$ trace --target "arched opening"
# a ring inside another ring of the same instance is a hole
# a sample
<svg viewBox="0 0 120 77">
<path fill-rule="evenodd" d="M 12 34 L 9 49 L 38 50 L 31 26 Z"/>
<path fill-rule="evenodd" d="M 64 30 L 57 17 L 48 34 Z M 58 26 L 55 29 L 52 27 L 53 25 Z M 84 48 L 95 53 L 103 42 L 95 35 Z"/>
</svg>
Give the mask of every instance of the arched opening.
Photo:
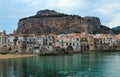
<svg viewBox="0 0 120 77">
<path fill-rule="evenodd" d="M 67 49 L 68 54 L 69 52 L 73 52 L 74 50 L 72 46 L 68 46 Z"/>
</svg>

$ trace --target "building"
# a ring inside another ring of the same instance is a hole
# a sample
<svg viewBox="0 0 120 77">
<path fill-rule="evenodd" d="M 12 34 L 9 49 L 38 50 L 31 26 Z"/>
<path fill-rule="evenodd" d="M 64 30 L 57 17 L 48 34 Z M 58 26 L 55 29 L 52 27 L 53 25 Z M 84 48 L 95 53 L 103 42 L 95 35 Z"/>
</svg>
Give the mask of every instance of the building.
<svg viewBox="0 0 120 77">
<path fill-rule="evenodd" d="M 64 52 L 68 51 L 66 52 L 80 52 L 80 39 L 83 37 L 78 34 L 70 34 L 64 35 L 66 34 L 61 34 L 56 37 L 55 38 L 55 45 L 56 47 L 61 48 L 62 51 Z"/>
<path fill-rule="evenodd" d="M 0 32 L 0 52 L 4 52 L 3 51 L 7 52 L 7 36 L 6 31 L 2 31 L 4 32 Z"/>
</svg>

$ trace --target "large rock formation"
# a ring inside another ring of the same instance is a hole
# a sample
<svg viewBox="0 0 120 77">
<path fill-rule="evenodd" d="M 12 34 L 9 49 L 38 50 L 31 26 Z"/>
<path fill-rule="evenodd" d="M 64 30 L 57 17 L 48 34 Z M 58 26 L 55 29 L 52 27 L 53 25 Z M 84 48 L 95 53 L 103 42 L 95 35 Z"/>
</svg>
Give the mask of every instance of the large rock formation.
<svg viewBox="0 0 120 77">
<path fill-rule="evenodd" d="M 40 34 L 55 33 L 77 33 L 81 32 L 96 33 L 112 33 L 112 30 L 109 28 L 105 26 L 102 26 L 100 22 L 99 18 L 95 17 L 89 17 L 91 16 L 83 17 L 83 18 L 77 15 L 68 15 L 61 13 L 56 12 L 53 10 L 40 10 L 42 11 L 38 11 L 36 15 L 30 17 L 24 18 L 19 20 L 18 24 L 18 28 L 16 32 L 16 33 L 21 34 L 21 33 L 24 34 L 32 34 L 30 33 L 36 34 Z"/>
</svg>

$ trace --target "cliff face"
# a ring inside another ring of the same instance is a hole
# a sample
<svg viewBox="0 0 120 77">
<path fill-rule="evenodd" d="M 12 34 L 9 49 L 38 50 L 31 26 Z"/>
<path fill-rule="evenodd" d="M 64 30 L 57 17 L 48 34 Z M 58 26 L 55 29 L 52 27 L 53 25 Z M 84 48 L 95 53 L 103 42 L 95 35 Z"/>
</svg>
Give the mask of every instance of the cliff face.
<svg viewBox="0 0 120 77">
<path fill-rule="evenodd" d="M 55 33 L 77 33 L 81 32 L 96 33 L 112 33 L 112 30 L 107 27 L 101 25 L 99 18 L 95 17 L 83 17 L 83 18 L 79 16 L 75 15 L 68 15 L 61 13 L 56 12 L 53 10 L 42 10 L 40 11 L 34 16 L 29 17 L 25 18 L 19 20 L 18 25 L 18 27 L 16 33 L 21 34 L 21 33 L 24 34 L 32 34 L 30 33 L 36 34 L 40 34 Z"/>
</svg>

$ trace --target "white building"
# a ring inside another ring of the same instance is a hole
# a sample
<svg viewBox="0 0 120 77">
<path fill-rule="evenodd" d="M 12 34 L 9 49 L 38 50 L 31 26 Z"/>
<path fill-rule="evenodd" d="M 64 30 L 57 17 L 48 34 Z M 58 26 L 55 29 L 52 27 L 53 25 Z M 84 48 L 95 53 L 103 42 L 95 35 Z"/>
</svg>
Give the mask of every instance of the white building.
<svg viewBox="0 0 120 77">
<path fill-rule="evenodd" d="M 82 37 L 83 36 L 72 34 L 68 34 L 66 35 L 63 34 L 59 35 L 55 38 L 56 42 L 55 41 L 55 46 L 59 46 L 61 48 L 67 49 L 70 45 L 72 47 L 74 51 L 80 51 L 80 40 Z"/>
</svg>

